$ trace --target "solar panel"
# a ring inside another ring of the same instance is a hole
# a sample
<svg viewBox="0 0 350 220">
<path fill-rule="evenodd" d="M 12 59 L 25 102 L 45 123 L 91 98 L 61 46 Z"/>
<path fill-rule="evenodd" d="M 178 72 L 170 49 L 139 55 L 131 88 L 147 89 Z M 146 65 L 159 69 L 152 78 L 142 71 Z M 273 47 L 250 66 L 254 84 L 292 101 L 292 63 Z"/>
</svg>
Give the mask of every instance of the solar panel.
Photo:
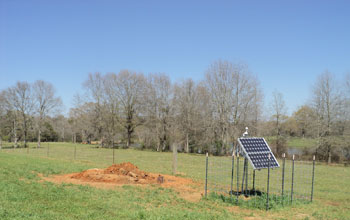
<svg viewBox="0 0 350 220">
<path fill-rule="evenodd" d="M 271 155 L 270 164 L 270 168 L 274 168 L 279 167 L 278 161 L 277 161 L 270 148 L 266 142 L 264 138 L 260 138 L 254 137 L 250 138 L 245 137 L 241 138 L 237 138 L 239 143 L 241 148 L 255 170 L 256 169 L 261 169 L 268 168 L 268 161 L 269 163 L 268 157 L 269 153 Z"/>
</svg>

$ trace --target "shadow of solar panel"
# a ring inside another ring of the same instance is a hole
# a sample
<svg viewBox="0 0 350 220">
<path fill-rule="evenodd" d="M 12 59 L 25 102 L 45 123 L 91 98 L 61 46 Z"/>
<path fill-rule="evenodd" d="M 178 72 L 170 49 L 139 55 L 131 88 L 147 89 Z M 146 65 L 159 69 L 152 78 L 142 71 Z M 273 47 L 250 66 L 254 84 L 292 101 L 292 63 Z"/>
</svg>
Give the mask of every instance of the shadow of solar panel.
<svg viewBox="0 0 350 220">
<path fill-rule="evenodd" d="M 277 161 L 270 148 L 266 142 L 264 138 L 239 138 L 238 140 L 239 144 L 245 155 L 247 157 L 254 169 L 261 169 L 268 168 L 269 164 L 269 154 L 271 155 L 270 162 L 270 168 L 280 167 Z"/>
</svg>

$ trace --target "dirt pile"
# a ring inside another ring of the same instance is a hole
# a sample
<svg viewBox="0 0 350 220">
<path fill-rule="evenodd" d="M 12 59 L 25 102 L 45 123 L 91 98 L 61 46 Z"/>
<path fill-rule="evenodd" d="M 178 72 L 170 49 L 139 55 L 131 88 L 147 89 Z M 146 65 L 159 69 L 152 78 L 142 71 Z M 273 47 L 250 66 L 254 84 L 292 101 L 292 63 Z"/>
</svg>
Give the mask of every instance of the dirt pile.
<svg viewBox="0 0 350 220">
<path fill-rule="evenodd" d="M 137 185 L 141 186 L 154 185 L 158 185 L 165 188 L 171 188 L 177 191 L 184 199 L 191 201 L 198 201 L 201 197 L 201 191 L 203 188 L 201 184 L 190 179 L 176 176 L 159 174 L 146 172 L 141 170 L 136 166 L 129 162 L 119 164 L 115 164 L 105 169 L 99 169 L 95 168 L 86 170 L 79 173 L 74 173 L 59 175 L 55 175 L 46 177 L 41 174 L 37 174 L 41 177 L 42 181 L 47 181 L 55 183 L 70 183 L 75 184 L 88 185 L 99 188 L 106 188 L 111 189 L 117 186 L 128 185 Z"/>
<path fill-rule="evenodd" d="M 74 179 L 91 182 L 103 182 L 119 184 L 149 184 L 162 183 L 158 179 L 155 175 L 145 172 L 141 170 L 136 166 L 129 162 L 125 162 L 127 163 L 115 164 L 105 169 L 91 169 L 72 175 L 71 178 Z"/>
</svg>

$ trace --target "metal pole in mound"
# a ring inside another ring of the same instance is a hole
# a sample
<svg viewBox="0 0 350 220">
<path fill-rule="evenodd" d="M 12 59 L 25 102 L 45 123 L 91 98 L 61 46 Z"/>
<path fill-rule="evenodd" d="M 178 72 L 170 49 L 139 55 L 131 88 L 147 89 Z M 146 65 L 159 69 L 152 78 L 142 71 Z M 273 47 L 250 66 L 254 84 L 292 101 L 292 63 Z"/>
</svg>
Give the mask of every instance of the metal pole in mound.
<svg viewBox="0 0 350 220">
<path fill-rule="evenodd" d="M 268 170 L 267 185 L 267 192 L 266 207 L 266 212 L 269 208 L 269 191 L 270 175 L 270 160 L 271 156 L 272 155 L 268 154 Z"/>
<path fill-rule="evenodd" d="M 206 154 L 206 164 L 205 179 L 205 197 L 207 197 L 207 191 L 208 177 L 208 151 Z"/>
<path fill-rule="evenodd" d="M 315 164 L 315 154 L 313 157 L 313 164 L 312 177 L 312 181 L 311 196 L 311 203 L 313 201 L 313 197 L 314 185 L 314 178 Z"/>
<path fill-rule="evenodd" d="M 284 202 L 284 186 L 285 172 L 285 153 L 283 153 L 283 161 L 282 176 L 282 206 Z"/>
<path fill-rule="evenodd" d="M 234 150 L 232 153 L 232 160 L 231 175 L 231 181 L 230 194 L 231 200 L 232 202 L 233 187 L 234 172 Z"/>
<path fill-rule="evenodd" d="M 236 199 L 236 204 L 238 204 L 239 190 L 239 154 L 237 151 L 237 184 Z"/>
<path fill-rule="evenodd" d="M 291 205 L 293 202 L 293 196 L 294 182 L 294 166 L 295 160 L 295 156 L 293 153 L 292 162 L 292 176 L 291 191 Z"/>
</svg>

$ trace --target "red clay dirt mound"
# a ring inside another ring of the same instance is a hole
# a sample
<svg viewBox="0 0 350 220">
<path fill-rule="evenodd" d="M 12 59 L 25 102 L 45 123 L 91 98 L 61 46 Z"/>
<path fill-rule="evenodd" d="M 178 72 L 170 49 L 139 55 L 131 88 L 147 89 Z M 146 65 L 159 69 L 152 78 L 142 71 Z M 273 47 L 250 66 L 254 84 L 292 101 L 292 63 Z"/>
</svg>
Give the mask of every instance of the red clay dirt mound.
<svg viewBox="0 0 350 220">
<path fill-rule="evenodd" d="M 156 177 L 146 172 L 139 170 L 138 167 L 129 162 L 126 163 L 115 164 L 105 169 L 91 169 L 75 174 L 71 175 L 71 178 L 74 179 L 90 182 L 101 182 L 119 184 L 148 184 L 163 183 L 160 181 L 161 177 Z"/>
<path fill-rule="evenodd" d="M 40 174 L 38 174 L 43 180 L 55 183 L 67 183 L 88 185 L 100 188 L 112 188 L 116 186 L 127 185 L 159 185 L 166 188 L 172 188 L 180 193 L 182 197 L 190 201 L 198 201 L 201 197 L 201 188 L 200 184 L 190 179 L 168 175 L 163 175 L 142 171 L 136 166 L 129 162 L 125 162 L 127 163 L 115 164 L 105 169 L 99 169 L 95 168 L 86 170 L 79 173 L 75 173 L 62 175 L 58 175 L 46 177 Z"/>
</svg>

